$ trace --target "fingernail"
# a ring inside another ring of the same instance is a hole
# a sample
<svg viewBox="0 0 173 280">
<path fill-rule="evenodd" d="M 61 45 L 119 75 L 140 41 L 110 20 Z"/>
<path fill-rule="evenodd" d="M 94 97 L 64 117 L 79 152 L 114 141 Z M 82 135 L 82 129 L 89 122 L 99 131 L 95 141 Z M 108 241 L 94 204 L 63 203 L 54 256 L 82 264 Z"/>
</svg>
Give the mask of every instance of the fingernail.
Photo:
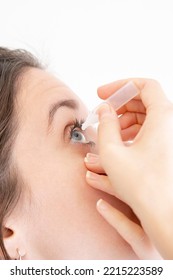
<svg viewBox="0 0 173 280">
<path fill-rule="evenodd" d="M 99 156 L 95 154 L 89 153 L 88 152 L 84 160 L 86 163 L 94 164 L 98 162 Z"/>
<path fill-rule="evenodd" d="M 88 171 L 86 173 L 86 177 L 91 180 L 97 180 L 98 179 L 98 175 L 95 173 Z"/>
<path fill-rule="evenodd" d="M 106 210 L 107 208 L 107 206 L 104 200 L 103 199 L 99 199 L 97 202 L 97 208 L 100 210 Z"/>
</svg>

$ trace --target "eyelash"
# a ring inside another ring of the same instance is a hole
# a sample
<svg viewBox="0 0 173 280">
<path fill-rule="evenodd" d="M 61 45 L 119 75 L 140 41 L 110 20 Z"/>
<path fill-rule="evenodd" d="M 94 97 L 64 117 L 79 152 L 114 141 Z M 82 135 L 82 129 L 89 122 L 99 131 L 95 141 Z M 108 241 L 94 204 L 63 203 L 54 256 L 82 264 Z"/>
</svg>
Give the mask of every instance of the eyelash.
<svg viewBox="0 0 173 280">
<path fill-rule="evenodd" d="M 81 128 L 83 123 L 84 123 L 84 119 L 78 120 L 79 119 L 75 119 L 72 126 L 70 128 L 69 137 L 71 141 L 72 137 L 72 133 L 74 132 L 74 130 L 78 128 L 79 130 L 83 132 Z M 80 144 L 93 146 L 96 144 L 92 141 L 87 142 L 89 143 L 82 143 Z"/>
<path fill-rule="evenodd" d="M 79 128 L 81 130 L 82 125 L 84 122 L 84 120 L 83 119 L 79 121 L 80 120 L 76 119 L 75 120 L 71 128 L 70 129 L 70 136 L 72 136 L 72 132 L 77 128 Z"/>
</svg>

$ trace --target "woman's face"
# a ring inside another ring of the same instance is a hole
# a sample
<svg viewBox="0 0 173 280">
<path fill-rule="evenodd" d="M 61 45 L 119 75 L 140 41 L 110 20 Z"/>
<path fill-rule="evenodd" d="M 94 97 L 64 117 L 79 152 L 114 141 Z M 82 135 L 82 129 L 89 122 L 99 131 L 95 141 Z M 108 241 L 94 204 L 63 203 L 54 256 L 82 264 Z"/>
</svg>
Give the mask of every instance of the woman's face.
<svg viewBox="0 0 173 280">
<path fill-rule="evenodd" d="M 97 152 L 97 145 L 84 143 L 87 141 L 92 141 L 96 142 L 96 134 L 94 130 L 90 128 L 83 132 L 79 128 L 75 128 L 75 121 L 79 127 L 82 119 L 84 121 L 87 115 L 87 110 L 78 97 L 64 84 L 59 80 L 42 70 L 36 69 L 31 69 L 24 74 L 17 98 L 17 111 L 19 122 L 19 128 L 18 135 L 15 142 L 13 153 L 13 158 L 24 181 L 23 194 L 17 208 L 13 213 L 13 220 L 11 223 L 17 236 L 20 236 L 21 244 L 26 252 L 25 259 L 132 259 L 137 258 L 130 247 L 118 234 L 110 225 L 106 223 L 96 210 L 96 203 L 99 198 L 103 198 L 119 209 L 131 215 L 130 211 L 126 206 L 116 199 L 98 190 L 93 189 L 87 184 L 85 179 L 86 169 L 84 162 L 84 158 L 87 152 Z"/>
</svg>

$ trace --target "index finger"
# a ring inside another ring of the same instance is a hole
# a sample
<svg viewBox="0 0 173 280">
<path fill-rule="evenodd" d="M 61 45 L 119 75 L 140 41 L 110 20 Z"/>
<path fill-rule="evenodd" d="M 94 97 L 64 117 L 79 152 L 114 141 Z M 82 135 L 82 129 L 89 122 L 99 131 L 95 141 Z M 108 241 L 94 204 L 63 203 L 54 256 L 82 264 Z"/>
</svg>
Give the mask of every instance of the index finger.
<svg viewBox="0 0 173 280">
<path fill-rule="evenodd" d="M 169 101 L 168 100 L 162 89 L 160 85 L 157 81 L 152 79 L 138 78 L 128 78 L 130 79 L 119 80 L 115 82 L 108 84 L 98 88 L 98 94 L 100 98 L 105 99 L 106 99 L 114 93 L 120 88 L 130 81 L 134 82 L 135 85 L 139 88 L 140 92 L 138 99 L 141 98 L 142 101 L 145 107 L 148 108 L 151 106 L 156 105 L 163 105 L 163 103 L 167 103 Z"/>
</svg>

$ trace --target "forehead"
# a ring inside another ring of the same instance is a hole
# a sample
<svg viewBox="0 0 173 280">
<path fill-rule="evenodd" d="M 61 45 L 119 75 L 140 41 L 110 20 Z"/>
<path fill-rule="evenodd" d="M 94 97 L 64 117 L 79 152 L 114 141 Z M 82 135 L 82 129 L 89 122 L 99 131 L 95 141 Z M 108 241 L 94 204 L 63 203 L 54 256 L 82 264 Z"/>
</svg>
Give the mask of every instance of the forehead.
<svg viewBox="0 0 173 280">
<path fill-rule="evenodd" d="M 18 93 L 17 99 L 20 99 L 20 103 L 29 105 L 31 101 L 32 104 L 36 102 L 44 103 L 45 99 L 49 102 L 49 99 L 52 100 L 55 96 L 61 98 L 70 98 L 79 99 L 72 91 L 71 89 L 60 80 L 55 77 L 46 71 L 34 68 L 31 68 L 27 71 L 26 71 L 22 77 L 21 83 L 20 85 L 20 89 Z"/>
<path fill-rule="evenodd" d="M 18 117 L 18 121 L 20 129 L 20 134 L 23 132 L 25 135 L 29 133 L 32 134 L 36 132 L 36 134 L 40 133 L 40 136 L 44 131 L 49 118 L 50 110 L 53 104 L 63 100 L 73 99 L 77 102 L 79 106 L 78 115 L 79 118 L 85 118 L 88 111 L 86 107 L 77 95 L 66 85 L 60 80 L 55 77 L 49 73 L 43 70 L 32 68 L 23 74 L 23 75 L 18 88 L 18 92 L 16 98 L 16 113 Z M 78 117 L 75 114 L 74 117 Z M 58 120 L 62 120 L 62 118 Z"/>
</svg>

